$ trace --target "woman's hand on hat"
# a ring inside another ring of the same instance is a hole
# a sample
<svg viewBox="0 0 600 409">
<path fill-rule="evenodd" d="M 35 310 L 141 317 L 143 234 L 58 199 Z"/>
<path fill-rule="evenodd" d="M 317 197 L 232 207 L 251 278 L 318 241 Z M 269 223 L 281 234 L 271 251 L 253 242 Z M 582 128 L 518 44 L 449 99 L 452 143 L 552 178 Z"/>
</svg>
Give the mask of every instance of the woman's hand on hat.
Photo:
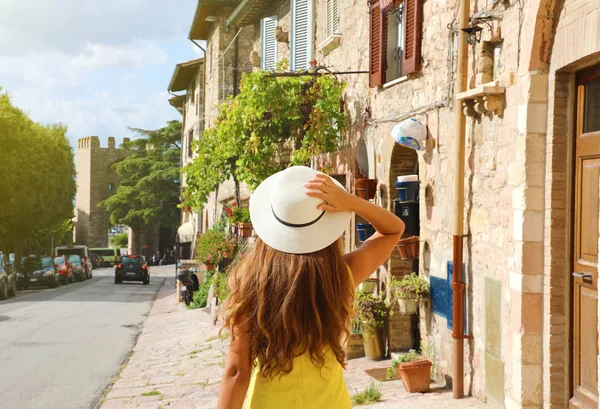
<svg viewBox="0 0 600 409">
<path fill-rule="evenodd" d="M 318 209 L 335 213 L 338 212 L 349 211 L 349 203 L 348 196 L 352 196 L 347 191 L 335 184 L 329 176 L 322 174 L 318 174 L 303 186 L 309 189 L 306 193 L 308 196 L 318 198 L 324 200 L 325 202 L 318 206 Z"/>
</svg>

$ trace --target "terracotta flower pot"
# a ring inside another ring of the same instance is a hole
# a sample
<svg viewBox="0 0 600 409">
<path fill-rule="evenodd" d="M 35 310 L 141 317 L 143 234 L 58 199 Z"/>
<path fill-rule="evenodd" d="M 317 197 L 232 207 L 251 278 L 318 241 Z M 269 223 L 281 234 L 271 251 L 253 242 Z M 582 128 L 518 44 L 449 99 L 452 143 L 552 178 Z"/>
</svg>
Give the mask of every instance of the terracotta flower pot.
<svg viewBox="0 0 600 409">
<path fill-rule="evenodd" d="M 205 270 L 208 271 L 213 271 L 214 269 L 214 263 L 204 263 Z"/>
<path fill-rule="evenodd" d="M 253 228 L 252 223 L 238 223 L 238 234 L 242 237 L 248 237 L 252 236 L 252 234 Z"/>
<path fill-rule="evenodd" d="M 370 200 L 374 199 L 376 191 L 377 183 L 377 179 L 356 179 L 355 182 L 356 195 L 365 200 Z"/>
<path fill-rule="evenodd" d="M 232 258 L 232 254 L 233 255 L 231 251 L 227 252 L 224 252 L 223 256 L 225 257 L 223 258 L 228 258 L 228 259 Z"/>
<path fill-rule="evenodd" d="M 397 247 L 399 252 L 402 259 L 413 259 L 418 258 L 419 254 L 419 236 L 412 236 L 407 238 L 401 239 L 398 242 Z"/>
<path fill-rule="evenodd" d="M 410 393 L 421 392 L 426 392 L 430 390 L 430 376 L 432 364 L 430 361 L 424 359 L 419 361 L 402 363 L 398 365 L 398 371 L 405 387 L 406 391 Z"/>
<path fill-rule="evenodd" d="M 379 360 L 383 359 L 385 350 L 384 333 L 384 328 L 376 328 L 371 332 L 367 331 L 363 331 L 362 335 L 364 344 L 365 357 L 372 360 Z"/>
</svg>

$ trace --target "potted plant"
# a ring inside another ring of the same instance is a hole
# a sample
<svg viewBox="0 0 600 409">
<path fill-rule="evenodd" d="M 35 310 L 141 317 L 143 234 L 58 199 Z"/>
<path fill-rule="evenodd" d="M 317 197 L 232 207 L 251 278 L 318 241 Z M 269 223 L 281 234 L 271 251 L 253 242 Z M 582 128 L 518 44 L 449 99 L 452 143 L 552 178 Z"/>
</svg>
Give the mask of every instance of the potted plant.
<svg viewBox="0 0 600 409">
<path fill-rule="evenodd" d="M 199 262 L 204 264 L 206 271 L 214 271 L 214 264 L 219 262 L 222 245 L 226 238 L 225 233 L 212 230 L 210 230 L 199 237 L 196 246 L 196 257 Z"/>
<path fill-rule="evenodd" d="M 234 220 L 234 213 L 233 209 L 237 207 L 238 206 L 234 203 L 231 207 L 226 207 L 224 210 L 227 215 L 228 220 L 230 224 L 229 229 L 230 227 L 230 234 L 233 235 L 237 235 L 237 221 Z"/>
<path fill-rule="evenodd" d="M 242 237 L 250 237 L 252 234 L 252 226 L 249 209 L 237 206 L 234 206 L 232 212 L 232 216 L 231 221 L 237 225 L 237 230 L 238 234 Z"/>
<path fill-rule="evenodd" d="M 405 276 L 400 280 L 393 278 L 390 283 L 390 287 L 399 305 L 400 312 L 404 314 L 413 314 L 417 312 L 419 301 L 428 299 L 430 292 L 430 287 L 428 281 L 421 279 L 417 274 L 413 273 Z"/>
<path fill-rule="evenodd" d="M 347 340 L 346 355 L 347 359 L 353 359 L 363 357 L 365 356 L 364 347 L 364 343 L 361 330 L 360 329 L 360 323 L 357 319 L 353 319 L 352 322 L 350 335 Z"/>
<path fill-rule="evenodd" d="M 374 199 L 376 193 L 377 183 L 377 179 L 355 179 L 355 185 L 356 195 L 366 200 L 370 200 Z"/>
<path fill-rule="evenodd" d="M 386 303 L 381 296 L 375 296 L 370 293 L 361 291 L 356 295 L 355 308 L 363 338 L 365 354 L 366 357 L 373 360 L 381 360 L 384 356 L 385 351 L 384 334 L 384 328 L 389 309 Z"/>
<path fill-rule="evenodd" d="M 397 246 L 399 252 L 402 259 L 413 259 L 418 258 L 419 254 L 419 247 L 420 243 L 419 236 L 410 236 L 412 237 L 403 238 L 399 239 Z"/>
<path fill-rule="evenodd" d="M 235 249 L 235 243 L 231 238 L 227 237 L 225 237 L 224 241 L 221 246 L 221 253 L 225 259 L 230 259 L 233 257 L 233 253 Z"/>
<path fill-rule="evenodd" d="M 410 350 L 407 354 L 402 355 L 393 361 L 392 366 L 387 372 L 387 378 L 391 379 L 395 374 L 399 373 L 407 392 L 411 393 L 420 392 L 426 392 L 430 390 L 430 376 L 432 363 L 414 350 Z"/>
</svg>

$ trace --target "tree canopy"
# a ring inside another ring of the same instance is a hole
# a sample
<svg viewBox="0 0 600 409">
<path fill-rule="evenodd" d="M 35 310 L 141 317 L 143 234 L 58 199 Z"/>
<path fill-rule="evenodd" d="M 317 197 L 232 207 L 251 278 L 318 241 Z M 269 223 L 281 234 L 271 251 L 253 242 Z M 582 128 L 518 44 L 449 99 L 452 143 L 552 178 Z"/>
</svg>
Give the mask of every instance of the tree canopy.
<svg viewBox="0 0 600 409">
<path fill-rule="evenodd" d="M 332 152 L 339 147 L 345 120 L 345 113 L 342 94 L 346 84 L 332 75 L 313 75 L 276 77 L 264 70 L 243 74 L 239 94 L 219 105 L 219 115 L 213 127 L 205 131 L 200 141 L 195 142 L 196 158 L 184 170 L 187 185 L 184 194 L 185 203 L 196 208 L 202 207 L 218 184 L 233 178 L 237 188 L 240 182 L 245 182 L 252 190 L 270 175 L 290 165 L 307 165 L 313 156 L 326 152 Z M 279 72 L 286 68 L 284 61 L 279 67 Z"/>
<path fill-rule="evenodd" d="M 61 124 L 53 125 L 45 125 L 35 122 L 20 109 L 13 105 L 8 94 L 0 89 L 0 250 L 21 252 L 26 245 L 34 250 L 50 249 L 50 237 L 55 237 L 55 243 L 68 242 L 71 238 L 71 221 L 74 209 L 73 203 L 76 190 L 74 156 L 73 151 L 66 136 L 67 127 Z"/>
<path fill-rule="evenodd" d="M 103 201 L 99 205 L 105 207 L 110 216 L 111 224 L 123 224 L 133 227 L 141 227 L 155 225 L 162 227 L 176 227 L 179 223 L 179 213 L 178 209 L 180 190 L 180 143 L 182 127 L 181 121 L 168 121 L 166 126 L 157 130 L 130 129 L 143 137 L 121 145 L 125 149 L 130 149 L 134 151 L 132 155 L 118 162 L 114 166 L 115 172 L 123 178 L 114 195 Z"/>
</svg>

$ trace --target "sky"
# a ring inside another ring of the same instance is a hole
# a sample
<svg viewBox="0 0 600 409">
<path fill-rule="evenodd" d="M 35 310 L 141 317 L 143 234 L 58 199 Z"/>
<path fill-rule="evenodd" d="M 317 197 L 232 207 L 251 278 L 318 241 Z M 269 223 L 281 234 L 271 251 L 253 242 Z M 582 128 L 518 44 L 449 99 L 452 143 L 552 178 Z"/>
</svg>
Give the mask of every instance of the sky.
<svg viewBox="0 0 600 409">
<path fill-rule="evenodd" d="M 181 115 L 169 105 L 167 88 L 176 64 L 203 56 L 202 52 L 187 39 L 196 6 L 195 0 L 0 0 L 0 86 L 11 95 L 13 104 L 27 112 L 35 121 L 43 123 L 65 123 L 68 127 L 68 136 L 74 147 L 78 138 L 97 135 L 104 147 L 108 136 L 114 136 L 118 145 L 124 137 L 137 137 L 127 128 L 158 129 L 168 120 L 181 119 Z"/>
</svg>

